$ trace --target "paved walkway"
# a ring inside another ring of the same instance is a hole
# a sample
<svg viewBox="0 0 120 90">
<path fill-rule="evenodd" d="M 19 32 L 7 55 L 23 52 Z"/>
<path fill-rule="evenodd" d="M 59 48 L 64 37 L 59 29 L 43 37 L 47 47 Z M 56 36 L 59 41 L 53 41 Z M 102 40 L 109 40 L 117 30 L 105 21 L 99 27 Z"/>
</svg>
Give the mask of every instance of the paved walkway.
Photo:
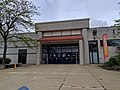
<svg viewBox="0 0 120 90">
<path fill-rule="evenodd" d="M 42 65 L 38 66 L 32 65 L 33 66 L 24 67 L 20 67 L 16 69 L 10 69 L 0 70 L 0 90 L 16 90 L 22 86 L 26 86 L 31 90 L 120 90 L 120 72 L 104 70 L 105 69 L 101 69 L 95 65 L 88 66 L 74 65 Z"/>
</svg>

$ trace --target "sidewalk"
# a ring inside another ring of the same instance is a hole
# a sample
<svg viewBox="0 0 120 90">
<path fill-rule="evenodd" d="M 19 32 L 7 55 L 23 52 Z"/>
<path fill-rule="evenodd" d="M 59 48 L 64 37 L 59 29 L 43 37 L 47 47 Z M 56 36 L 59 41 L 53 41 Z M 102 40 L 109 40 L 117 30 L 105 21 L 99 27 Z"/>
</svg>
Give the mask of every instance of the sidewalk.
<svg viewBox="0 0 120 90">
<path fill-rule="evenodd" d="M 25 67 L 20 67 L 16 69 L 10 69 L 0 70 L 0 90 L 16 90 L 22 86 L 26 86 L 31 90 L 107 90 L 120 90 L 120 72 L 113 71 L 109 71 L 102 69 L 101 69 L 95 65 L 86 66 L 76 65 L 60 65 L 56 64 L 58 65 L 44 65 L 36 66 L 36 65 Z"/>
</svg>

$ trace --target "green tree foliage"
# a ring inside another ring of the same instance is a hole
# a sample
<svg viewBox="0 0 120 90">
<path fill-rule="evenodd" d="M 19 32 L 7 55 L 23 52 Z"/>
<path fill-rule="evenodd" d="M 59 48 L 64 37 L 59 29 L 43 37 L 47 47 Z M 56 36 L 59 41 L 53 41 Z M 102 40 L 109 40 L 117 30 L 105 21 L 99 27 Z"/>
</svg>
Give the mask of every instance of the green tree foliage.
<svg viewBox="0 0 120 90">
<path fill-rule="evenodd" d="M 115 21 L 115 25 L 119 31 L 120 29 L 120 19 L 116 20 Z"/>
<path fill-rule="evenodd" d="M 7 45 L 9 40 L 12 40 L 12 42 L 15 42 L 16 39 L 14 38 L 17 38 L 17 40 L 21 40 L 30 47 L 32 42 L 33 45 L 37 44 L 37 42 L 29 37 L 26 36 L 22 34 L 17 34 L 19 33 L 32 30 L 34 29 L 34 26 L 32 18 L 35 15 L 39 15 L 39 12 L 38 14 L 37 9 L 36 4 L 35 6 L 32 2 L 25 0 L 0 0 L 0 36 L 3 40 L 4 49 L 3 54 L 3 65 L 5 62 L 7 49 Z"/>
<path fill-rule="evenodd" d="M 117 55 L 110 58 L 108 62 L 105 62 L 109 65 L 112 66 L 116 65 L 120 66 L 120 53 L 117 54 Z"/>
</svg>

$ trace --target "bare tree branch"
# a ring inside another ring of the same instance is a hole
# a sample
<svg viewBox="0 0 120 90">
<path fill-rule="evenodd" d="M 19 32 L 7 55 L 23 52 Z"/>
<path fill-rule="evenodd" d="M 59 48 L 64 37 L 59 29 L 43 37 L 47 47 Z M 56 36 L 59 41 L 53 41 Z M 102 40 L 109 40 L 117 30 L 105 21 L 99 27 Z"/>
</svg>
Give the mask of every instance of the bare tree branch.
<svg viewBox="0 0 120 90">
<path fill-rule="evenodd" d="M 20 32 L 29 31 L 30 28 L 31 30 L 34 26 L 32 19 L 33 16 L 35 15 L 39 15 L 39 13 L 37 11 L 38 8 L 31 2 L 26 0 L 0 0 L 0 34 L 2 37 L 4 41 L 4 51 L 3 55 L 4 59 L 6 58 L 7 46 L 7 41 L 12 39 L 14 38 L 18 38 L 14 40 L 17 40 L 18 39 L 23 41 L 26 45 L 30 47 L 33 44 L 37 44 L 35 40 L 33 40 L 30 38 L 23 35 L 19 35 L 18 33 Z"/>
</svg>

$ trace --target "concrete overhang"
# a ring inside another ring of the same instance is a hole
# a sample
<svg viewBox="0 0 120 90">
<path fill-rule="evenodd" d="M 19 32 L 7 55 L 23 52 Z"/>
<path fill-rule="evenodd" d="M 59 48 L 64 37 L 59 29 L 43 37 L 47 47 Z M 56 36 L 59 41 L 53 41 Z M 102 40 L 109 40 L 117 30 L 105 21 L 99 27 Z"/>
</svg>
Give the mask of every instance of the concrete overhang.
<svg viewBox="0 0 120 90">
<path fill-rule="evenodd" d="M 71 29 L 69 30 L 74 29 L 88 28 L 89 28 L 89 20 L 91 19 L 87 18 L 85 19 L 81 19 L 69 20 L 61 21 L 47 22 L 39 23 L 35 23 L 35 28 L 36 32 L 52 31 L 63 30 L 64 30 L 68 29 L 66 30 Z"/>
</svg>

